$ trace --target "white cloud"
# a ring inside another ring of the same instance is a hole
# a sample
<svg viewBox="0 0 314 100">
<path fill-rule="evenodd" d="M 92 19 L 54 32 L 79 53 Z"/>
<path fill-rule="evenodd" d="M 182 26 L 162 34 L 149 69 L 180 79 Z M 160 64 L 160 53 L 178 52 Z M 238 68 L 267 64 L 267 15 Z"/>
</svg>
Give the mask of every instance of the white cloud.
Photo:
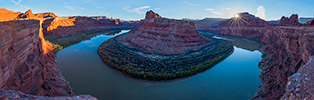
<svg viewBox="0 0 314 100">
<path fill-rule="evenodd" d="M 257 11 L 255 15 L 256 16 L 262 19 L 266 19 L 265 10 L 264 6 L 258 6 Z"/>
<path fill-rule="evenodd" d="M 220 16 L 225 14 L 222 12 L 216 11 L 216 9 L 210 8 L 205 8 L 207 9 L 203 9 L 209 11 L 211 13 L 216 15 L 220 15 Z"/>
<path fill-rule="evenodd" d="M 146 11 L 141 11 L 148 8 L 150 8 L 150 6 L 144 6 L 136 8 L 131 8 L 128 6 L 126 6 L 122 9 L 127 11 L 130 12 L 134 12 L 140 14 L 144 14 L 145 12 Z"/>
<path fill-rule="evenodd" d="M 17 0 L 19 1 L 11 0 L 11 2 L 15 4 L 13 7 L 19 6 L 25 8 L 29 8 L 25 6 L 21 4 L 20 3 L 24 0 Z"/>
<path fill-rule="evenodd" d="M 216 15 L 224 15 L 224 13 L 216 11 L 209 11 L 212 13 Z"/>
<path fill-rule="evenodd" d="M 210 8 L 206 8 L 205 10 L 212 11 L 216 9 Z"/>
</svg>

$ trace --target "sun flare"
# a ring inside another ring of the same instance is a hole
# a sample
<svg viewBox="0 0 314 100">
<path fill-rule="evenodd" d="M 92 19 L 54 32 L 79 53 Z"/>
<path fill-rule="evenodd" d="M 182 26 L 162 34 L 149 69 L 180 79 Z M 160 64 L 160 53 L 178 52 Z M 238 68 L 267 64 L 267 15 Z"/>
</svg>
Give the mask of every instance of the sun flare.
<svg viewBox="0 0 314 100">
<path fill-rule="evenodd" d="M 234 14 L 236 15 L 233 17 L 238 18 L 240 17 L 239 14 Z"/>
</svg>

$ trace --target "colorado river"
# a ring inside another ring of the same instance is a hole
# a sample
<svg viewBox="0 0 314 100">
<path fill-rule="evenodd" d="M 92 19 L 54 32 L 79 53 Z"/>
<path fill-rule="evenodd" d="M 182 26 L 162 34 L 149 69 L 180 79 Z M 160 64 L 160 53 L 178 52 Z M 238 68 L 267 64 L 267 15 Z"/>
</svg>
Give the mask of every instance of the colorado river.
<svg viewBox="0 0 314 100">
<path fill-rule="evenodd" d="M 139 80 L 128 77 L 112 69 L 104 64 L 97 53 L 97 49 L 101 43 L 115 36 L 128 32 L 128 30 L 123 30 L 118 34 L 109 36 L 105 35 L 100 35 L 93 38 L 65 48 L 57 53 L 57 62 L 66 80 L 69 81 L 71 86 L 76 94 L 89 94 L 96 97 L 101 100 L 247 100 L 253 96 L 261 84 L 259 77 L 261 71 L 258 67 L 258 64 L 261 59 L 262 53 L 256 50 L 254 51 L 247 50 L 234 46 L 234 52 L 226 59 L 205 72 L 192 76 L 188 78 L 171 81 L 155 82 Z"/>
</svg>

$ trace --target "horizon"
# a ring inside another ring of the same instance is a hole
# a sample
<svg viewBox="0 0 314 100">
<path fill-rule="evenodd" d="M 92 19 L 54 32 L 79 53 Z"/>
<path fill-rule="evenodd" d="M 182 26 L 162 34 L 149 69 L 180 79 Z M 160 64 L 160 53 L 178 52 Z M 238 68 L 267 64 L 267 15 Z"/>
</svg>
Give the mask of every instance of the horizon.
<svg viewBox="0 0 314 100">
<path fill-rule="evenodd" d="M 293 14 L 298 14 L 300 18 L 313 18 L 314 8 L 310 4 L 314 3 L 314 1 L 307 0 L 303 1 L 299 1 L 285 0 L 287 1 L 280 0 L 276 1 L 266 0 L 263 1 L 259 0 L 248 1 L 242 0 L 235 1 L 229 0 L 209 0 L 211 1 L 202 0 L 190 1 L 192 0 L 172 1 L 167 1 L 163 0 L 155 1 L 147 1 L 143 0 L 135 1 L 131 1 L 131 0 L 119 2 L 119 0 L 114 2 L 97 0 L 87 0 L 71 1 L 57 0 L 51 1 L 27 0 L 7 0 L 3 1 L 0 1 L 0 6 L 11 11 L 24 13 L 29 9 L 33 11 L 33 13 L 52 12 L 61 17 L 70 16 L 105 16 L 123 20 L 140 20 L 144 18 L 146 11 L 152 10 L 158 13 L 162 16 L 169 18 L 176 19 L 193 19 L 216 18 L 231 18 L 236 14 L 240 12 L 248 12 L 260 18 L 268 21 L 275 20 L 279 20 L 283 16 L 289 17 Z"/>
</svg>

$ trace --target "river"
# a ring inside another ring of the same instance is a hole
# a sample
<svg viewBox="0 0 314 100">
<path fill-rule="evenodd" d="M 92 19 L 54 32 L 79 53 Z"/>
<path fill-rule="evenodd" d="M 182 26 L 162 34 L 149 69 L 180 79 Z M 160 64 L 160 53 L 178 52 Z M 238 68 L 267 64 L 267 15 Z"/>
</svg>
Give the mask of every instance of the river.
<svg viewBox="0 0 314 100">
<path fill-rule="evenodd" d="M 261 71 L 258 67 L 258 64 L 261 59 L 262 53 L 257 50 L 253 51 L 244 49 L 234 46 L 234 52 L 227 58 L 212 68 L 204 72 L 184 79 L 180 79 L 169 81 L 161 81 L 159 82 L 134 79 L 126 76 L 105 65 L 97 53 L 97 49 L 101 43 L 115 36 L 128 32 L 130 30 L 122 30 L 119 34 L 113 35 L 100 35 L 74 45 L 65 48 L 57 53 L 57 62 L 66 80 L 69 81 L 74 92 L 79 95 L 84 94 L 88 94 L 96 97 L 101 100 L 246 100 L 252 97 L 256 92 L 261 83 L 259 76 Z"/>
</svg>

